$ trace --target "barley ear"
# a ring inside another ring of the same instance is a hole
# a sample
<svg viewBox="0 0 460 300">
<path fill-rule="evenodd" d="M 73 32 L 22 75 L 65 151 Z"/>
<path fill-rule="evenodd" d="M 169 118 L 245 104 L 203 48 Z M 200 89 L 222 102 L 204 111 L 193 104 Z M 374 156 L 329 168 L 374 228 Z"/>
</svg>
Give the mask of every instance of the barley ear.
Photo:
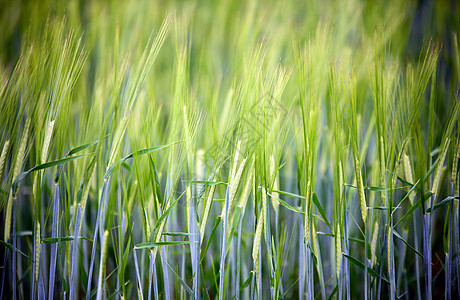
<svg viewBox="0 0 460 300">
<path fill-rule="evenodd" d="M 374 227 L 374 229 L 371 242 L 371 260 L 372 266 L 376 266 L 375 265 L 377 261 L 376 250 L 377 252 L 377 243 L 379 228 L 379 223 L 377 222 L 375 222 Z"/>
<path fill-rule="evenodd" d="M 336 268 L 337 278 L 339 278 L 340 274 L 339 276 L 340 271 L 342 255 L 342 250 L 341 231 L 340 226 L 338 222 L 337 221 L 336 236 Z"/>
<path fill-rule="evenodd" d="M 407 182 L 414 184 L 412 170 L 410 162 L 408 155 L 404 154 L 403 155 L 403 159 L 404 175 Z M 412 205 L 414 204 L 415 192 L 413 192 L 409 195 L 409 199 Z"/>
<path fill-rule="evenodd" d="M 254 243 L 252 253 L 252 257 L 253 259 L 256 276 L 256 282 L 259 282 L 260 274 L 260 267 L 259 262 L 260 248 L 263 229 L 264 220 L 264 216 L 263 212 L 259 212 L 259 219 L 257 225 L 254 239 Z M 259 294 L 262 291 L 258 291 Z"/>
<path fill-rule="evenodd" d="M 452 176 L 451 174 L 452 185 L 455 187 L 457 184 L 457 180 L 458 180 L 457 176 L 458 168 L 458 161 L 460 154 L 460 139 L 457 139 L 456 146 L 455 150 L 454 148 L 454 153 L 452 169 Z M 0 164 L 0 173 L 1 171 L 2 166 Z M 0 178 L 1 180 L 1 175 Z"/>
<path fill-rule="evenodd" d="M 380 158 L 379 162 L 380 170 L 380 182 L 381 186 L 385 188 L 386 186 L 386 175 L 385 177 L 386 171 L 386 166 L 384 150 L 384 141 L 382 136 L 380 136 Z M 386 191 L 382 191 L 381 196 L 383 201 L 382 201 L 384 206 L 387 206 L 386 199 Z"/>
<path fill-rule="evenodd" d="M 360 201 L 361 213 L 364 224 L 366 222 L 367 214 L 367 206 L 365 196 L 363 181 L 361 171 L 359 160 L 358 158 L 355 158 L 355 165 L 356 179 L 358 191 L 359 201 Z"/>
<path fill-rule="evenodd" d="M 49 147 L 54 128 L 55 120 L 54 120 L 50 122 L 46 130 L 44 142 L 42 150 L 41 163 L 45 163 L 46 162 L 49 150 Z"/>
<path fill-rule="evenodd" d="M 442 151 L 440 155 L 440 159 L 436 168 L 431 191 L 434 196 L 435 199 L 436 197 L 438 192 L 439 186 L 439 184 L 441 177 L 444 162 L 447 152 L 450 142 L 450 138 L 447 138 L 444 143 Z"/>
<path fill-rule="evenodd" d="M 0 185 L 1 187 L 3 176 L 3 172 L 7 156 L 9 145 L 10 142 L 11 141 L 7 140 L 4 145 L 0 156 Z"/>
<path fill-rule="evenodd" d="M 21 141 L 17 156 L 13 173 L 13 180 L 18 176 L 19 176 L 23 163 L 25 152 L 25 150 L 28 138 L 30 123 L 30 119 L 28 118 L 25 124 Z M 10 237 L 12 212 L 13 200 L 13 196 L 11 192 L 8 198 L 5 223 L 4 240 L 7 241 Z"/>
<path fill-rule="evenodd" d="M 37 222 L 36 224 L 35 243 L 35 281 L 38 282 L 39 269 L 40 255 L 40 247 L 41 243 L 40 232 L 40 222 Z"/>
</svg>

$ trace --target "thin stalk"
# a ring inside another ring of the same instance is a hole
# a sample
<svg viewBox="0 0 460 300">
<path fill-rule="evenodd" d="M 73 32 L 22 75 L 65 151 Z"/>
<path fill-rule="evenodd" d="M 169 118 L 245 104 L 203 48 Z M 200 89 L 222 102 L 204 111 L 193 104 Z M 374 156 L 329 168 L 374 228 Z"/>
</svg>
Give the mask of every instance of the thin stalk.
<svg viewBox="0 0 460 300">
<path fill-rule="evenodd" d="M 33 300 L 35 300 L 35 288 L 36 290 L 35 277 L 34 272 L 31 272 L 30 277 L 31 283 L 30 298 Z M 35 260 L 33 261 L 31 265 L 31 270 L 34 270 L 35 268 Z"/>
<path fill-rule="evenodd" d="M 342 261 L 343 263 L 343 256 L 341 256 L 339 260 L 341 262 L 340 264 L 337 281 L 337 299 L 342 300 L 343 298 L 343 266 L 344 268 Z"/>
<path fill-rule="evenodd" d="M 250 291 L 251 299 L 254 300 L 256 296 L 256 279 L 258 274 L 256 272 L 258 271 L 258 267 L 256 264 L 254 256 L 255 252 L 254 254 L 255 245 L 253 245 L 253 254 L 252 252 L 253 260 L 253 266 L 255 271 L 255 275 L 257 276 L 253 276 L 251 280 L 251 284 Z M 254 218 L 250 218 L 252 219 L 251 230 L 254 230 L 256 233 L 257 235 L 257 228 L 255 214 L 256 206 L 255 208 L 255 203 L 254 201 L 253 214 Z M 254 239 L 254 243 L 256 240 L 256 236 Z"/>
<path fill-rule="evenodd" d="M 456 262 L 457 270 L 457 296 L 459 300 L 460 298 L 460 228 L 460 206 L 458 202 L 458 200 L 456 206 L 457 206 L 456 227 L 455 225 L 457 238 L 456 244 L 456 248 L 457 264 Z M 457 190 L 457 194 L 458 196 L 458 192 Z"/>
<path fill-rule="evenodd" d="M 255 284 L 256 276 L 253 276 L 251 280 L 250 295 L 250 299 L 252 299 L 252 300 L 256 299 L 256 291 L 255 291 L 256 289 Z"/>
<path fill-rule="evenodd" d="M 419 259 L 418 255 L 414 254 L 415 256 L 415 270 L 416 274 L 417 292 L 417 298 L 420 300 L 421 298 L 421 287 L 420 282 Z M 414 247 L 418 252 L 419 250 L 418 231 L 418 227 L 416 218 L 418 214 L 414 214 L 413 220 L 414 236 Z"/>
<path fill-rule="evenodd" d="M 368 251 L 368 247 L 367 236 L 368 226 L 366 226 L 366 222 L 368 221 L 365 221 L 365 229 L 364 242 L 365 246 L 364 255 L 364 267 L 365 265 L 364 274 L 364 299 L 367 300 L 368 298 L 368 261 L 367 263 L 368 258 L 367 255 Z M 370 219 L 369 217 L 368 220 Z"/>
<path fill-rule="evenodd" d="M 97 240 L 99 226 L 104 226 L 104 224 L 100 225 L 101 212 L 105 209 L 106 205 L 105 202 L 109 201 L 108 200 L 107 191 L 108 189 L 109 179 L 105 179 L 102 188 L 100 201 L 96 219 L 95 227 L 94 231 L 92 247 L 92 251 L 89 270 L 88 275 L 88 282 L 87 286 L 86 299 L 89 300 L 90 298 L 91 287 L 92 275 L 94 266 L 94 262 L 96 254 Z"/>
<path fill-rule="evenodd" d="M 104 236 L 102 241 L 101 256 L 101 260 L 99 270 L 99 277 L 98 282 L 97 295 L 96 300 L 101 300 L 103 297 L 105 293 L 104 285 L 105 285 L 106 262 L 107 258 L 107 250 L 109 241 L 108 236 L 109 238 L 109 233 L 107 229 L 104 233 Z"/>
<path fill-rule="evenodd" d="M 270 209 L 269 211 L 270 206 L 268 202 L 268 195 L 266 195 L 265 189 L 263 189 L 262 196 L 263 205 L 265 216 L 264 218 L 265 224 L 264 228 L 266 229 L 265 233 L 266 235 L 265 239 L 267 248 L 267 254 L 269 263 L 270 271 L 270 281 L 271 283 L 274 276 L 273 260 L 272 251 L 271 237 L 270 220 Z M 272 284 L 270 284 L 270 291 L 271 299 L 275 298 L 274 297 L 273 292 L 273 288 L 274 288 Z"/>
<path fill-rule="evenodd" d="M 154 263 L 153 252 L 151 249 L 149 252 L 149 273 L 148 290 L 148 300 L 151 300 L 151 293 L 153 281 L 153 275 Z"/>
<path fill-rule="evenodd" d="M 185 257 L 185 246 L 182 247 L 181 260 L 181 275 L 180 273 L 181 278 L 185 278 L 185 264 L 186 266 Z M 183 286 L 181 284 L 180 289 L 180 296 L 181 298 L 185 298 L 185 291 Z"/>
<path fill-rule="evenodd" d="M 230 288 L 230 295 L 233 295 L 234 298 L 237 291 L 236 284 L 236 264 L 234 263 L 232 264 L 231 265 L 231 273 L 230 277 L 231 281 Z M 230 251 L 229 256 L 230 254 L 230 261 L 235 262 L 236 262 L 236 255 L 235 251 Z M 230 244 L 231 244 L 230 247 L 232 249 L 236 249 L 236 245 L 234 245 L 238 242 L 233 239 L 231 239 Z"/>
<path fill-rule="evenodd" d="M 12 243 L 13 247 L 12 252 L 12 286 L 13 300 L 17 299 L 17 268 L 16 263 L 17 259 L 16 248 L 17 243 L 16 242 L 16 218 L 17 198 L 13 197 L 12 218 Z"/>
<path fill-rule="evenodd" d="M 390 219 L 390 224 L 388 230 L 388 235 L 387 242 L 389 243 L 388 252 L 389 250 L 388 257 L 390 283 L 390 299 L 394 300 L 396 295 L 395 276 L 394 254 L 393 230 L 393 218 L 391 213 L 389 217 Z"/>
<path fill-rule="evenodd" d="M 259 213 L 259 217 L 257 221 L 257 225 L 256 227 L 254 241 L 252 255 L 255 272 L 256 277 L 254 283 L 254 298 L 261 299 L 262 297 L 262 288 L 261 257 L 261 243 L 262 235 L 264 220 L 264 215 L 261 210 Z M 256 220 L 253 221 L 256 222 Z"/>
<path fill-rule="evenodd" d="M 460 299 L 460 228 L 460 206 L 458 200 L 453 200 L 455 201 L 454 210 L 456 210 L 456 216 L 454 220 L 455 224 L 456 242 L 455 240 L 456 252 L 456 260 L 457 262 L 455 263 L 456 267 L 457 287 L 457 298 Z M 454 195 L 458 195 L 458 190 L 459 186 L 457 181 L 456 187 L 457 191 L 454 191 Z"/>
<path fill-rule="evenodd" d="M 141 281 L 141 280 L 138 263 L 136 251 L 133 247 L 133 254 L 134 258 L 136 275 L 138 291 L 138 297 L 142 300 L 144 299 L 143 296 Z"/>
<path fill-rule="evenodd" d="M 165 298 L 167 300 L 171 299 L 170 291 L 169 286 L 170 288 L 168 269 L 167 262 L 167 258 L 165 248 L 165 246 L 162 246 L 161 260 L 163 271 L 164 280 Z"/>
<path fill-rule="evenodd" d="M 140 269 L 140 278 L 142 279 L 146 278 L 145 277 L 145 273 L 144 275 L 145 269 L 145 261 L 147 254 L 146 256 L 145 251 L 143 251 L 142 253 L 141 251 L 140 264 L 141 268 Z M 142 283 L 145 281 L 143 279 Z"/>
<path fill-rule="evenodd" d="M 75 295 L 76 285 L 76 279 L 77 275 L 76 270 L 78 262 L 78 242 L 80 233 L 80 229 L 82 209 L 81 205 L 79 203 L 77 210 L 76 219 L 75 217 L 74 234 L 74 239 L 72 243 L 71 256 L 72 261 L 71 268 L 71 274 L 70 287 L 69 300 L 73 300 L 75 296 L 79 295 Z"/>
<path fill-rule="evenodd" d="M 221 255 L 219 277 L 220 280 L 219 285 L 219 300 L 223 300 L 223 295 L 224 289 L 223 291 L 225 272 L 225 259 L 226 255 L 227 229 L 228 218 L 229 200 L 229 187 L 227 187 L 224 207 L 223 226 L 222 232 L 221 251 Z"/>
<path fill-rule="evenodd" d="M 300 213 L 298 218 L 299 226 L 299 295 L 298 295 L 300 300 L 303 299 L 304 293 L 305 272 L 304 265 L 304 254 L 303 256 L 304 250 L 304 246 L 303 223 L 303 218 L 301 214 Z"/>
<path fill-rule="evenodd" d="M 49 288 L 48 295 L 48 299 L 54 298 L 53 296 L 55 276 L 56 265 L 57 257 L 58 243 L 51 244 L 51 252 L 50 271 Z M 53 208 L 52 232 L 52 238 L 58 238 L 58 233 L 59 223 L 58 225 L 59 217 L 59 184 L 55 182 L 55 188 Z"/>
<path fill-rule="evenodd" d="M 118 210 L 118 222 L 119 226 L 118 233 L 118 260 L 119 264 L 117 280 L 117 291 L 121 291 L 121 295 L 124 295 L 124 288 L 125 284 L 122 281 L 122 289 L 120 286 L 120 279 L 124 280 L 123 272 L 124 270 L 123 252 L 124 240 L 124 215 L 122 199 L 122 191 L 121 184 L 119 181 L 118 186 L 117 200 Z M 118 25 L 117 28 L 118 31 Z"/>
<path fill-rule="evenodd" d="M 235 287 L 236 291 L 235 298 L 237 300 L 239 300 L 240 296 L 240 288 L 239 290 L 240 285 L 241 265 L 241 237 L 242 227 L 243 213 L 243 209 L 240 209 L 240 213 L 238 225 L 238 235 L 237 248 L 236 269 L 236 283 Z"/>
<path fill-rule="evenodd" d="M 381 281 L 381 279 L 383 275 L 383 271 L 384 267 L 383 266 L 383 258 L 385 247 L 382 247 L 381 251 L 379 265 L 380 263 L 379 277 L 378 281 L 377 294 L 377 300 L 380 300 L 381 296 L 382 279 Z M 387 239 L 387 235 L 388 236 L 386 232 L 387 228 L 387 225 L 384 230 L 385 234 L 384 235 L 383 245 L 385 245 Z"/>
<path fill-rule="evenodd" d="M 42 262 L 39 267 L 40 269 L 40 271 L 38 283 L 38 299 L 44 299 L 46 298 L 45 293 L 45 288 L 44 284 L 43 279 L 44 276 L 42 275 L 43 271 L 43 264 Z M 43 254 L 41 251 L 41 256 L 43 256 Z M 43 262 L 43 258 L 40 260 Z"/>
<path fill-rule="evenodd" d="M 314 298 L 313 274 L 312 270 L 313 270 L 312 256 L 311 248 L 311 234 L 309 240 L 306 244 L 305 251 L 305 257 L 306 277 L 306 278 L 307 299 L 313 300 Z"/>
<path fill-rule="evenodd" d="M 153 274 L 154 290 L 154 294 L 155 300 L 158 300 L 159 299 L 158 290 L 158 286 L 157 273 L 156 268 L 154 263 L 153 270 Z"/>
<path fill-rule="evenodd" d="M 191 199 L 191 203 L 190 220 L 189 218 L 191 232 L 192 234 L 191 239 L 196 242 L 190 244 L 191 250 L 192 267 L 193 277 L 193 286 L 194 296 L 195 300 L 199 300 L 199 268 L 198 270 L 199 264 L 199 248 L 200 250 L 199 243 L 200 239 L 199 236 L 199 232 L 197 228 L 196 216 L 195 209 L 196 202 L 194 198 Z"/>
<path fill-rule="evenodd" d="M 7 264 L 9 252 L 9 248 L 5 248 L 5 250 L 3 264 L 2 278 L 0 292 L 0 300 L 4 299 L 3 298 L 5 276 L 6 277 L 7 268 L 6 264 Z"/>
<path fill-rule="evenodd" d="M 453 245 L 453 241 L 452 237 L 453 233 L 453 229 L 452 225 L 453 221 L 453 200 L 451 200 L 450 203 L 449 208 L 450 212 L 449 217 L 449 229 L 448 252 L 446 255 L 445 270 L 446 268 L 445 293 L 445 298 L 446 300 L 450 300 L 451 298 L 452 275 L 452 261 L 453 251 L 452 249 Z"/>
<path fill-rule="evenodd" d="M 319 279 L 321 290 L 321 296 L 323 300 L 326 300 L 326 295 L 324 279 L 323 264 L 322 256 L 321 253 L 321 249 L 319 245 L 317 234 L 317 223 L 315 222 L 313 227 L 314 229 L 312 233 L 312 235 L 313 251 L 316 257 L 316 268 Z"/>
<path fill-rule="evenodd" d="M 347 209 L 346 199 L 345 198 L 343 202 L 344 210 L 344 231 L 343 236 L 344 241 L 343 243 L 344 247 L 344 251 L 348 256 L 349 254 L 349 229 L 350 223 L 348 219 L 348 214 L 346 213 Z M 351 299 L 351 289 L 350 272 L 349 263 L 348 259 L 343 259 L 344 265 L 345 280 L 346 290 L 347 299 Z"/>
<path fill-rule="evenodd" d="M 259 270 L 260 275 L 258 277 L 258 299 L 261 300 L 262 298 L 262 278 L 262 258 L 261 251 L 262 253 L 262 246 L 260 245 L 258 250 L 259 254 L 258 258 Z"/>
<path fill-rule="evenodd" d="M 404 264 L 406 260 L 407 250 L 407 246 L 403 242 L 400 246 L 401 248 L 399 256 L 398 272 L 397 281 L 398 284 L 397 289 L 401 291 L 406 290 L 407 292 L 407 289 L 402 289 L 401 286 L 404 282 L 403 280 L 403 276 L 407 276 L 407 274 L 404 269 Z M 404 228 L 402 234 L 402 238 L 406 241 L 408 237 L 407 230 L 409 229 Z"/>
<path fill-rule="evenodd" d="M 432 298 L 431 289 L 431 257 L 429 233 L 428 232 L 430 227 L 429 222 L 430 222 L 429 217 L 426 212 L 425 212 L 423 216 L 423 234 L 424 242 L 423 246 L 424 252 L 425 277 L 425 294 L 427 299 L 431 299 Z"/>
</svg>

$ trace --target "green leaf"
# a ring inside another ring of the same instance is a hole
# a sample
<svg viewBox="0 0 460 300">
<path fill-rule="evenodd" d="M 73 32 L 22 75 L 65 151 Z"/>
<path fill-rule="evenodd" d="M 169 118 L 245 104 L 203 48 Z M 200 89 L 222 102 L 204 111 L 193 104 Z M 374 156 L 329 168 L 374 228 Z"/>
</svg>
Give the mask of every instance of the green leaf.
<svg viewBox="0 0 460 300">
<path fill-rule="evenodd" d="M 74 236 L 64 236 L 66 237 L 61 237 L 51 238 L 53 237 L 47 238 L 43 238 L 41 242 L 44 244 L 52 244 L 60 242 L 66 242 L 74 240 Z M 92 242 L 92 239 L 84 237 L 79 237 L 79 239 L 83 239 Z"/>
<path fill-rule="evenodd" d="M 313 193 L 313 197 L 312 198 L 313 202 L 316 206 L 317 207 L 319 212 L 322 217 L 322 218 L 331 231 L 332 232 L 334 232 L 328 219 L 327 218 L 326 214 L 322 206 L 321 205 L 317 196 L 316 193 Z"/>
<path fill-rule="evenodd" d="M 9 243 L 6 242 L 2 240 L 0 240 L 0 244 L 1 244 L 8 248 L 12 250 L 13 248 L 13 246 Z"/>
<path fill-rule="evenodd" d="M 299 280 L 299 278 L 297 278 L 295 282 L 280 296 L 280 299 L 284 299 L 284 298 L 289 292 L 297 283 Z"/>
<path fill-rule="evenodd" d="M 376 206 L 374 207 L 368 207 L 368 209 L 376 210 L 380 210 L 385 211 L 389 210 L 389 207 L 381 206 Z"/>
<path fill-rule="evenodd" d="M 99 141 L 100 140 L 95 140 L 95 141 L 79 146 L 72 149 L 63 157 L 66 158 L 77 153 L 86 149 L 98 143 Z M 56 172 L 55 178 L 55 182 L 57 182 L 59 181 L 61 172 L 63 165 L 59 165 Z M 108 135 L 104 136 L 107 137 Z"/>
<path fill-rule="evenodd" d="M 411 185 L 411 188 L 406 194 L 403 198 L 393 210 L 392 213 L 394 213 L 395 212 L 397 208 L 399 208 L 402 203 L 408 198 L 417 187 L 418 183 L 419 185 L 420 179 L 413 185 Z"/>
<path fill-rule="evenodd" d="M 34 263 L 35 263 L 34 259 L 33 259 L 21 251 L 16 247 L 16 252 L 28 259 L 30 261 Z M 4 245 L 6 247 L 11 250 L 13 250 L 13 245 L 2 240 L 0 240 L 0 244 Z"/>
<path fill-rule="evenodd" d="M 195 235 L 191 233 L 175 232 L 166 232 L 162 233 L 162 235 L 167 236 L 181 236 L 186 237 Z"/>
<path fill-rule="evenodd" d="M 122 261 L 122 272 L 126 268 L 129 255 L 129 254 L 131 247 L 131 235 L 129 235 L 128 242 L 127 242 L 125 250 L 123 254 Z"/>
<path fill-rule="evenodd" d="M 399 176 L 397 176 L 397 179 L 403 183 L 411 187 L 412 187 L 417 184 L 417 182 L 415 183 L 411 183 L 407 181 Z"/>
<path fill-rule="evenodd" d="M 303 212 L 293 207 L 286 202 L 281 199 L 274 196 L 269 193 L 266 193 L 273 199 L 274 199 L 280 203 L 281 205 L 290 210 L 297 213 L 304 214 Z"/>
<path fill-rule="evenodd" d="M 69 156 L 70 156 L 86 149 L 98 143 L 99 141 L 100 140 L 95 140 L 95 141 L 79 146 L 76 147 L 72 149 L 67 153 L 66 157 Z M 106 136 L 108 136 L 107 134 Z"/>
<path fill-rule="evenodd" d="M 74 236 L 65 236 L 67 237 L 51 238 L 43 238 L 41 242 L 44 244 L 53 244 L 59 242 L 65 242 L 74 240 Z"/>
<path fill-rule="evenodd" d="M 347 259 L 355 265 L 359 267 L 360 269 L 365 270 L 365 267 L 363 263 L 352 257 L 344 253 L 342 253 Z M 382 277 L 373 269 L 369 267 L 368 266 L 367 271 L 372 276 L 380 278 L 386 282 L 389 283 L 389 282 L 386 278 Z"/>
<path fill-rule="evenodd" d="M 365 241 L 362 239 L 355 238 L 349 237 L 348 240 L 351 241 L 364 244 Z"/>
<path fill-rule="evenodd" d="M 187 183 L 203 184 L 212 186 L 217 185 L 227 185 L 227 183 L 225 182 L 215 181 L 199 180 L 191 180 L 187 181 L 183 181 Z"/>
<path fill-rule="evenodd" d="M 181 284 L 185 289 L 190 296 L 194 299 L 194 295 L 192 290 L 190 288 L 185 282 L 174 270 L 167 262 L 166 263 L 171 271 L 173 272 L 175 276 L 179 281 Z"/>
<path fill-rule="evenodd" d="M 211 243 L 217 229 L 221 221 L 222 217 L 220 216 L 219 215 L 216 219 L 214 226 L 212 229 L 211 233 L 209 237 L 205 248 L 203 252 L 202 251 L 202 256 L 200 260 L 200 264 L 202 262 L 206 255 L 208 249 Z"/>
<path fill-rule="evenodd" d="M 156 231 L 159 227 L 165 218 L 169 215 L 170 211 L 174 208 L 175 204 L 178 202 L 181 197 L 185 192 L 185 191 L 170 205 L 169 206 L 163 213 L 157 221 L 154 228 L 153 232 L 157 232 Z"/>
<path fill-rule="evenodd" d="M 403 238 L 403 237 L 399 235 L 399 232 L 398 234 L 394 228 L 393 229 L 393 233 L 396 237 L 402 241 L 413 251 L 422 258 L 423 258 L 423 255 L 419 252 L 413 247 L 404 239 Z"/>
<path fill-rule="evenodd" d="M 372 186 L 364 186 L 364 189 L 367 190 L 374 192 L 380 192 L 394 190 L 398 189 L 402 189 L 406 188 L 405 186 L 401 187 L 392 188 L 387 188 Z M 357 186 L 351 184 L 345 183 L 346 186 L 357 189 Z"/>
<path fill-rule="evenodd" d="M 85 155 L 74 156 L 72 157 L 68 157 L 54 161 L 49 162 L 38 165 L 22 173 L 17 177 L 16 178 L 13 183 L 12 188 L 14 192 L 17 191 L 18 186 L 19 182 L 25 178 L 26 176 L 35 171 L 37 171 L 49 168 L 58 165 L 60 165 L 73 160 L 87 156 L 89 154 L 85 154 Z"/>
<path fill-rule="evenodd" d="M 68 157 L 58 160 L 49 162 L 38 165 L 22 174 L 27 173 L 26 175 L 31 172 L 34 171 L 42 170 L 48 168 L 65 163 L 66 162 L 70 161 L 83 157 L 88 156 L 86 155 L 78 155 L 80 156 Z M 19 178 L 21 175 L 17 177 Z"/>
<path fill-rule="evenodd" d="M 140 156 L 160 150 L 174 145 L 182 142 L 184 141 L 179 141 L 165 145 L 158 146 L 150 148 L 148 148 L 136 151 L 128 155 L 116 162 L 111 166 L 108 168 L 104 176 L 104 180 L 110 177 L 118 166 L 123 163 L 127 160 L 134 157 Z"/>
<path fill-rule="evenodd" d="M 435 205 L 434 205 L 432 209 L 427 207 L 426 212 L 430 212 L 435 210 L 451 202 L 452 200 L 457 199 L 459 198 L 457 197 L 449 196 Z"/>
<path fill-rule="evenodd" d="M 338 285 L 336 284 L 331 294 L 329 295 L 328 300 L 334 299 L 334 295 L 336 294 L 338 289 Z"/>
<path fill-rule="evenodd" d="M 415 210 L 421 205 L 422 205 L 422 199 L 420 198 L 406 213 L 393 227 L 394 228 L 406 218 L 410 216 L 414 211 Z M 431 196 L 431 192 L 426 192 L 425 196 L 425 200 L 426 198 Z"/>
<path fill-rule="evenodd" d="M 152 242 L 140 243 L 134 246 L 135 251 L 136 250 L 143 249 L 151 249 L 155 247 L 163 246 L 180 245 L 195 243 L 197 242 L 195 241 L 165 241 L 161 242 Z"/>
<path fill-rule="evenodd" d="M 250 285 L 252 279 L 254 274 L 254 271 L 250 271 L 249 275 L 248 277 L 240 288 L 239 290 L 241 291 L 243 290 Z"/>
<path fill-rule="evenodd" d="M 295 194 L 283 191 L 277 190 L 275 190 L 275 189 L 271 191 L 276 192 L 282 195 L 289 197 L 297 198 L 301 199 L 305 199 L 305 197 Z"/>
</svg>

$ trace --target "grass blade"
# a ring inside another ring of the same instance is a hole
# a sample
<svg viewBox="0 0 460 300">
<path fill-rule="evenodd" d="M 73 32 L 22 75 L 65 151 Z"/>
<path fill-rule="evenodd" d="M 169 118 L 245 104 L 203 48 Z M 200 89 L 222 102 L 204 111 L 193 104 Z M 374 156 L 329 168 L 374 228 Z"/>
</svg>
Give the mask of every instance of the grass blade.
<svg viewBox="0 0 460 300">
<path fill-rule="evenodd" d="M 109 232 L 106 230 L 104 233 L 104 237 L 102 242 L 101 255 L 101 259 L 99 271 L 99 275 L 97 293 L 96 299 L 99 300 L 103 299 L 102 298 L 105 293 L 105 287 L 104 289 L 105 281 L 106 266 L 107 254 L 107 250 L 109 241 L 108 236 L 109 238 Z"/>
<path fill-rule="evenodd" d="M 16 237 L 16 213 L 17 201 L 16 197 L 14 198 L 13 198 L 12 219 L 12 243 L 13 247 L 12 254 L 12 296 L 13 300 L 17 300 L 17 259 L 16 250 L 17 246 Z"/>
<path fill-rule="evenodd" d="M 26 176 L 35 171 L 43 170 L 51 167 L 63 164 L 67 162 L 72 161 L 86 156 L 88 155 L 78 155 L 80 156 L 68 157 L 54 161 L 41 164 L 34 167 L 22 173 L 18 176 L 15 179 L 13 183 L 12 189 L 15 193 L 16 192 L 18 188 L 19 182 L 23 180 Z"/>
<path fill-rule="evenodd" d="M 170 292 L 170 287 L 168 271 L 167 265 L 168 266 L 167 260 L 167 256 L 165 248 L 165 246 L 162 246 L 161 249 L 162 250 L 161 255 L 161 261 L 163 269 L 164 283 L 165 295 L 165 299 L 167 300 L 171 299 Z"/>
<path fill-rule="evenodd" d="M 184 281 L 173 269 L 169 264 L 167 264 L 168 268 L 173 272 L 175 276 L 179 281 L 182 287 L 186 288 L 185 289 L 192 299 L 196 299 L 193 297 L 195 297 L 194 293 L 190 288 Z"/>
<path fill-rule="evenodd" d="M 87 286 L 86 299 L 89 300 L 90 298 L 91 287 L 92 275 L 94 265 L 95 255 L 96 257 L 97 238 L 98 232 L 101 225 L 100 223 L 101 213 L 104 209 L 105 205 L 104 203 L 106 198 L 109 198 L 105 195 L 108 191 L 108 185 L 109 181 L 108 180 L 104 180 L 98 209 L 96 220 L 92 246 L 91 258 L 88 275 L 88 282 Z"/>
<path fill-rule="evenodd" d="M 78 260 L 78 252 L 77 254 L 78 246 L 78 238 L 80 234 L 80 228 L 82 209 L 81 205 L 78 205 L 74 228 L 74 239 L 72 243 L 71 258 L 72 258 L 71 267 L 70 291 L 69 295 L 69 299 L 73 300 L 74 298 L 78 296 L 79 295 L 75 295 L 76 285 L 76 275 L 77 277 L 76 271 Z M 56 242 L 53 246 L 57 246 Z"/>
<path fill-rule="evenodd" d="M 51 249 L 50 272 L 49 285 L 48 298 L 50 299 L 54 298 L 54 287 L 55 275 L 57 256 L 58 244 L 54 243 L 56 244 L 52 244 Z M 54 185 L 55 190 L 53 204 L 53 209 L 52 232 L 52 238 L 58 238 L 58 230 L 59 226 L 58 222 L 59 214 L 59 183 Z"/>
<path fill-rule="evenodd" d="M 118 167 L 129 159 L 147 154 L 164 149 L 182 142 L 184 141 L 179 141 L 165 145 L 158 146 L 150 148 L 139 150 L 130 154 L 126 156 L 109 167 L 104 175 L 104 179 L 107 179 L 112 176 L 113 173 L 117 167 Z"/>
<path fill-rule="evenodd" d="M 220 267 L 219 276 L 220 280 L 219 287 L 219 300 L 223 300 L 224 288 L 225 261 L 226 256 L 227 228 L 228 217 L 229 203 L 230 199 L 229 198 L 229 187 L 227 187 L 226 195 L 225 199 L 223 220 L 222 235 L 221 248 Z"/>
<path fill-rule="evenodd" d="M 141 280 L 138 263 L 136 252 L 135 248 L 134 250 L 133 248 L 133 253 L 135 265 L 136 276 L 137 282 L 138 293 L 138 297 L 143 300 L 144 299 L 143 296 L 141 281 Z"/>
<path fill-rule="evenodd" d="M 149 242 L 136 244 L 134 247 L 135 250 L 146 249 L 152 249 L 155 247 L 160 247 L 174 245 L 180 245 L 196 243 L 196 241 L 163 241 L 161 242 Z"/>
</svg>

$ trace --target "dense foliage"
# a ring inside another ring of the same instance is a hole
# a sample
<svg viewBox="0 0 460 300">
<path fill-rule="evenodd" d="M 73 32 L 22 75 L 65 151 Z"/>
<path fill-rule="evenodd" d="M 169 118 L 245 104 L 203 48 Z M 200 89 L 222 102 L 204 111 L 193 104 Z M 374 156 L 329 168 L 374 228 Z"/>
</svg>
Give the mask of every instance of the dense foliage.
<svg viewBox="0 0 460 300">
<path fill-rule="evenodd" d="M 460 4 L 454 1 L 255 1 L 3 1 L 0 5 L 0 267 L 0 298 L 122 299 L 330 299 L 460 298 L 460 261 L 458 160 L 459 156 L 459 54 Z"/>
</svg>

